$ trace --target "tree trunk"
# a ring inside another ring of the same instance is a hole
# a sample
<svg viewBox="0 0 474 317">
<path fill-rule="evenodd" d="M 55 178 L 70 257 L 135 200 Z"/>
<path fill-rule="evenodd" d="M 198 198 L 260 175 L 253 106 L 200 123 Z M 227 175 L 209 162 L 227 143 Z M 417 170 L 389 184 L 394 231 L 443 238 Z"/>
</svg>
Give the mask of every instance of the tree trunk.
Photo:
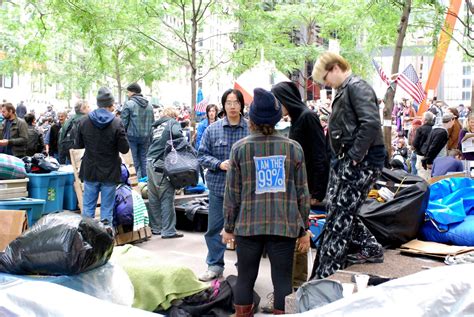
<svg viewBox="0 0 474 317">
<path fill-rule="evenodd" d="M 118 101 L 119 105 L 122 105 L 122 88 L 121 77 L 119 61 L 119 52 L 117 48 L 114 52 L 113 58 L 114 58 L 115 78 L 117 83 L 118 95 Z"/>
<path fill-rule="evenodd" d="M 195 130 L 195 124 L 196 120 L 195 115 L 195 109 L 197 93 L 196 84 L 197 65 L 196 58 L 196 45 L 198 25 L 197 20 L 199 12 L 195 12 L 195 4 L 193 0 L 193 6 L 192 27 L 191 48 L 191 106 L 191 110 L 190 115 L 191 123 L 192 137 L 194 136 Z"/>
<path fill-rule="evenodd" d="M 394 98 L 396 90 L 396 83 L 392 83 L 387 89 L 386 93 L 384 97 L 384 107 L 383 116 L 384 120 L 383 125 L 384 139 L 384 143 L 389 156 L 390 158 L 392 154 L 391 138 L 392 134 L 391 122 L 392 120 L 391 115 L 393 110 L 394 102 Z M 392 63 L 391 74 L 395 74 L 399 72 L 399 67 L 401 55 L 402 54 L 403 44 L 408 24 L 412 1 L 410 0 L 405 0 L 403 10 L 398 30 L 398 36 L 395 49 Z"/>
</svg>

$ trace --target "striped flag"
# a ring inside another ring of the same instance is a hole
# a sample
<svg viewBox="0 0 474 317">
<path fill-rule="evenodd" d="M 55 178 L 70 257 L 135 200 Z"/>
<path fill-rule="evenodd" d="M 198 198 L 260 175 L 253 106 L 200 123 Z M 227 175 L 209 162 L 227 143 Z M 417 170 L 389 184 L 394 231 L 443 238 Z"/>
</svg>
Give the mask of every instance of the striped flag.
<svg viewBox="0 0 474 317">
<path fill-rule="evenodd" d="M 373 64 L 379 75 L 382 80 L 388 85 L 390 85 L 390 83 L 389 79 L 384 71 L 381 67 L 375 60 L 376 59 L 372 59 Z"/>
<path fill-rule="evenodd" d="M 422 102 L 425 97 L 425 93 L 421 83 L 417 74 L 413 66 L 410 63 L 403 72 L 398 75 L 396 80 L 398 85 L 404 90 L 419 104 Z"/>
<path fill-rule="evenodd" d="M 206 112 L 206 108 L 209 102 L 209 97 L 206 97 L 198 103 L 196 103 L 195 108 L 195 112 L 198 113 L 204 113 Z"/>
</svg>

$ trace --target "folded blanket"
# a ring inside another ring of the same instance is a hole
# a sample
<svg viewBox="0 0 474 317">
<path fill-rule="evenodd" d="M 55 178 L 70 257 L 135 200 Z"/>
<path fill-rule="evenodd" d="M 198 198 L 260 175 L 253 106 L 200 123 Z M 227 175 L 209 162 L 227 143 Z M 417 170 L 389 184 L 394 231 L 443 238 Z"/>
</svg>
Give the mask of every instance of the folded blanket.
<svg viewBox="0 0 474 317">
<path fill-rule="evenodd" d="M 153 253 L 131 245 L 125 245 L 123 246 L 115 247 L 112 257 L 113 262 L 118 264 L 127 272 L 135 290 L 134 307 L 149 311 L 153 311 L 158 308 L 165 310 L 171 306 L 171 302 L 176 299 L 180 299 L 197 293 L 209 287 L 209 283 L 203 283 L 198 280 L 193 272 L 189 269 L 184 267 L 168 266 L 163 265 L 161 260 Z"/>
</svg>

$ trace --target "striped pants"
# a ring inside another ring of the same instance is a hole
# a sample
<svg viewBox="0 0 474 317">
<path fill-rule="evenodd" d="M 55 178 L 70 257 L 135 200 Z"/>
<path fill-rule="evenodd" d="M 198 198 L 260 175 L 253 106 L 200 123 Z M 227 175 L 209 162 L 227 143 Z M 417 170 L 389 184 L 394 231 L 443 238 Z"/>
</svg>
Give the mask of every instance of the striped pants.
<svg viewBox="0 0 474 317">
<path fill-rule="evenodd" d="M 327 209 L 328 213 L 326 220 L 325 229 L 320 246 L 317 251 L 316 259 L 313 267 L 312 278 L 324 278 L 334 273 L 339 269 L 344 268 L 346 260 L 347 254 L 360 252 L 365 256 L 380 254 L 383 250 L 382 246 L 377 242 L 375 238 L 365 226 L 358 216 L 359 210 L 366 199 L 369 191 L 380 174 L 380 169 L 369 166 L 367 162 L 362 162 L 354 166 L 350 158 L 346 157 L 337 161 L 334 167 L 331 169 L 327 195 L 328 201 Z"/>
</svg>

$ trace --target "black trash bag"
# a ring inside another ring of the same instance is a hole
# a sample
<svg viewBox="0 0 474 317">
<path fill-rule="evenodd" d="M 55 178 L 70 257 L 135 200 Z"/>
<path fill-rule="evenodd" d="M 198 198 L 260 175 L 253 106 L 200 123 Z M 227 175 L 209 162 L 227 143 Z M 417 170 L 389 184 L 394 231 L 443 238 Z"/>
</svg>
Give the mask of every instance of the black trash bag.
<svg viewBox="0 0 474 317">
<path fill-rule="evenodd" d="M 44 275 L 72 275 L 88 271 L 107 263 L 113 251 L 114 241 L 112 236 L 105 228 L 103 224 L 91 218 L 82 217 L 81 215 L 69 212 L 50 214 L 42 218 L 38 222 L 7 246 L 5 252 L 0 252 L 0 272 L 23 275 L 37 274 Z"/>
<path fill-rule="evenodd" d="M 57 171 L 60 167 L 60 165 L 58 161 L 53 157 L 49 156 L 45 156 L 44 154 L 40 153 L 35 153 L 31 159 L 31 173 L 49 173 L 53 171 Z"/>
<path fill-rule="evenodd" d="M 25 165 L 25 169 L 26 173 L 31 173 L 32 169 L 32 165 L 33 165 L 32 161 L 32 157 L 30 156 L 24 156 L 22 159 Z"/>
<path fill-rule="evenodd" d="M 417 237 L 420 228 L 424 219 L 424 214 L 428 204 L 430 190 L 428 184 L 420 177 L 409 174 L 401 170 L 396 170 L 392 171 L 384 168 L 382 174 L 377 183 L 386 187 L 396 194 L 393 200 L 383 203 L 381 203 L 373 199 L 367 199 L 361 209 L 359 214 L 360 218 L 377 240 L 378 242 L 387 247 L 397 247 Z"/>
</svg>

